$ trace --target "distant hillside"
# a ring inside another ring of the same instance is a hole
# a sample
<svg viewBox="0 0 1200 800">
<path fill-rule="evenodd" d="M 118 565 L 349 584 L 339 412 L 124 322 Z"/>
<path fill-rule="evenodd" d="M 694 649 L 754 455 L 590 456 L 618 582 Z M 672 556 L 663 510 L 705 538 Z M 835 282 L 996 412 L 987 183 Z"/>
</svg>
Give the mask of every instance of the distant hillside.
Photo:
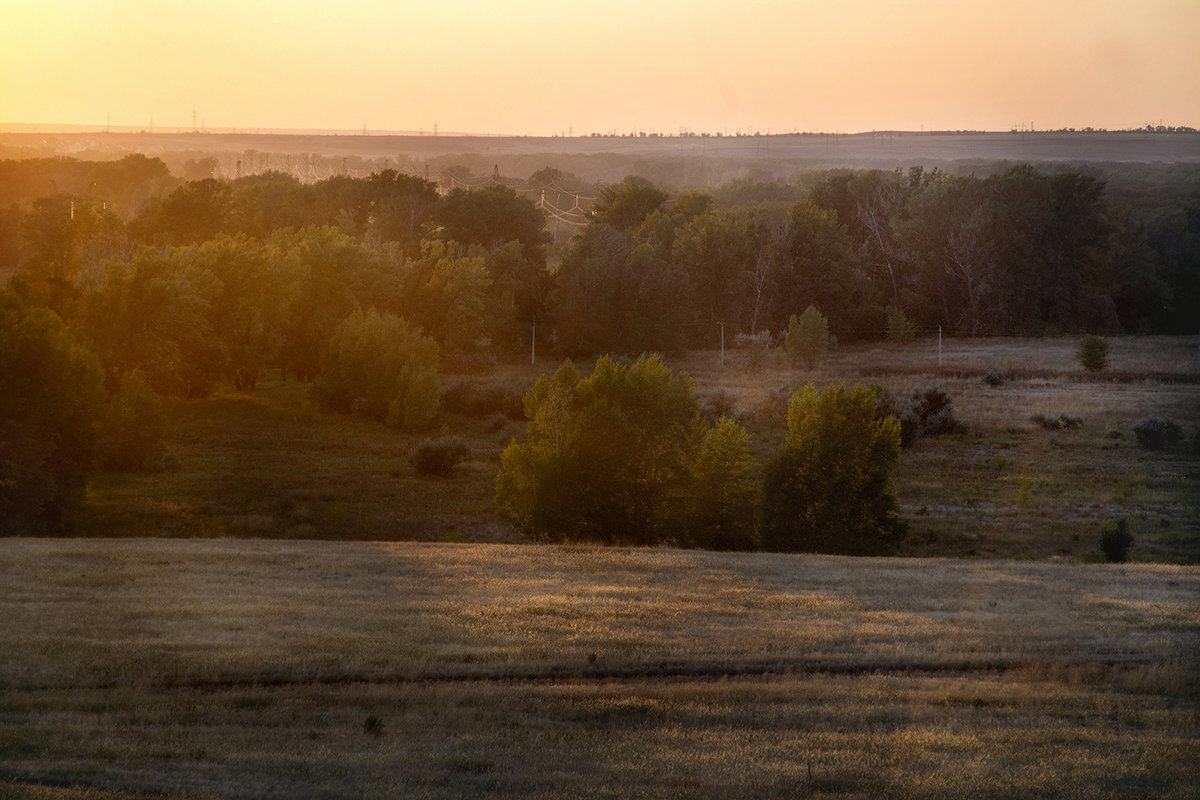
<svg viewBox="0 0 1200 800">
<path fill-rule="evenodd" d="M 134 152 L 159 157 L 178 174 L 184 161 L 214 156 L 221 162 L 220 173 L 229 177 L 269 169 L 296 172 L 318 159 L 347 174 L 363 174 L 389 167 L 436 178 L 443 168 L 457 163 L 485 176 L 498 168 L 501 173 L 522 178 L 547 165 L 592 181 L 612 181 L 629 174 L 642 174 L 681 186 L 711 186 L 753 171 L 762 177 L 781 178 L 801 170 L 845 166 L 889 169 L 914 165 L 962 168 L 1002 161 L 1082 163 L 1200 163 L 1200 133 L 1102 132 L 1059 132 L 1031 133 L 883 132 L 842 135 L 815 134 L 661 137 L 648 136 L 520 137 L 381 135 L 344 135 L 106 132 L 84 133 L 0 133 L 0 159 L 18 159 L 61 155 L 94 160 L 116 159 Z"/>
</svg>

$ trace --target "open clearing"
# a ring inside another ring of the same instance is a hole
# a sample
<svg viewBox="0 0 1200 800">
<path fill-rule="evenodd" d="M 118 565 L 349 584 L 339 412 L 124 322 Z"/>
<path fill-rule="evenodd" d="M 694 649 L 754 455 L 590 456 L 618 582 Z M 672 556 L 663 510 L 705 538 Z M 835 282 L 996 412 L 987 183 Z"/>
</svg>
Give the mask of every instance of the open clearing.
<svg viewBox="0 0 1200 800">
<path fill-rule="evenodd" d="M 901 555 L 1099 561 L 1099 530 L 1105 519 L 1126 518 L 1135 539 L 1129 559 L 1140 562 L 1200 563 L 1200 458 L 1182 448 L 1160 453 L 1138 447 L 1131 428 L 1141 417 L 1173 418 L 1191 437 L 1200 423 L 1200 384 L 1195 337 L 1121 337 L 1111 339 L 1110 368 L 1099 375 L 1084 374 L 1074 358 L 1079 338 L 944 340 L 939 366 L 937 337 L 901 344 L 839 346 L 811 372 L 741 351 L 700 351 L 667 358 L 668 366 L 691 374 L 701 400 L 746 423 L 758 462 L 765 463 L 782 446 L 787 393 L 807 383 L 878 383 L 900 397 L 927 386 L 941 386 L 953 400 L 956 415 L 971 428 L 967 434 L 924 439 L 903 452 L 893 475 L 902 512 L 913 529 Z M 502 449 L 526 433 L 519 400 L 542 373 L 554 371 L 559 361 L 540 357 L 538 364 L 497 364 L 481 374 L 446 374 L 442 386 L 507 396 L 504 406 L 483 404 L 474 413 L 445 412 L 432 431 L 417 435 L 400 433 L 371 420 L 315 411 L 306 385 L 269 376 L 250 394 L 226 388 L 207 400 L 169 402 L 166 441 L 174 464 L 160 473 L 96 475 L 78 532 L 98 536 L 231 536 L 260 538 L 520 542 L 521 532 L 495 518 L 492 499 Z M 416 474 L 408 456 L 424 435 L 462 435 L 472 452 L 449 478 L 428 479 Z M 1032 414 L 1079 416 L 1081 429 L 1045 431 L 1029 420 Z M 989 386 L 982 378 L 991 370 L 1006 376 L 1002 386 Z"/>
<path fill-rule="evenodd" d="M 0 543 L 0 795 L 57 800 L 125 800 L 143 792 L 206 798 L 527 797 L 1120 797 L 1193 797 L 1200 759 L 1200 567 L 938 559 L 878 559 L 510 545 L 220 540 L 7 540 Z"/>
</svg>

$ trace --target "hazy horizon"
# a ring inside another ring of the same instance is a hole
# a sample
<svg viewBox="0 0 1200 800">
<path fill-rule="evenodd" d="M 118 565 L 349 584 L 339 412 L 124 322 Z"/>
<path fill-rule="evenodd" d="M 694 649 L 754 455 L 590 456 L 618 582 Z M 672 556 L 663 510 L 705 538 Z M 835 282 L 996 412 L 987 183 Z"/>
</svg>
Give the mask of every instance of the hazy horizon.
<svg viewBox="0 0 1200 800">
<path fill-rule="evenodd" d="M 841 2 L 614 0 L 603 7 L 521 0 L 502 5 L 465 0 L 434 3 L 355 0 L 338 6 L 286 0 L 214 0 L 199 7 L 132 0 L 9 0 L 0 55 L 0 123 L 97 128 L 377 132 L 536 136 L 645 133 L 765 133 L 1096 128 L 1135 129 L 1149 124 L 1200 126 L 1200 4 L 1189 0 L 1148 0 L 1135 8 L 1115 0 L 982 4 L 928 0 L 901 3 L 855 0 Z"/>
</svg>

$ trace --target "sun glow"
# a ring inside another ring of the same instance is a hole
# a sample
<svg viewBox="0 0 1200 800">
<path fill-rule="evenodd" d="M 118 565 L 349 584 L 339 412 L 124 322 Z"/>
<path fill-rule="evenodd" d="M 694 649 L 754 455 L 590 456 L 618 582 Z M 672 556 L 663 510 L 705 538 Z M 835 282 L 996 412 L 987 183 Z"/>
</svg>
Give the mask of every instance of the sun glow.
<svg viewBox="0 0 1200 800">
<path fill-rule="evenodd" d="M 841 131 L 1084 127 L 1137 127 L 1149 123 L 1200 125 L 1200 52 L 1193 43 L 1200 26 L 1200 5 L 1190 0 L 1150 0 L 1135 7 L 1116 1 L 985 4 L 927 0 L 903 4 L 868 0 L 833 2 L 618 0 L 600 6 L 531 0 L 500 4 L 454 0 L 436 3 L 360 0 L 344 3 L 215 0 L 201 4 L 153 3 L 142 0 L 7 0 L 0 38 L 0 122 L 99 124 L 191 126 L 193 111 L 209 127 L 407 130 L 450 130 L 540 135 L 618 131 Z"/>
</svg>

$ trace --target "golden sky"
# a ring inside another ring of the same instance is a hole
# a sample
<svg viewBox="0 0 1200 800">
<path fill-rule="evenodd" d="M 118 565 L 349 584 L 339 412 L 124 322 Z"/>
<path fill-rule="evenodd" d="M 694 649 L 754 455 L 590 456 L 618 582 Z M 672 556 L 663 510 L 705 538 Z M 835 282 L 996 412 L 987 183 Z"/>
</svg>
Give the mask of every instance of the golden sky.
<svg viewBox="0 0 1200 800">
<path fill-rule="evenodd" d="M 193 110 L 206 127 L 419 130 L 546 135 L 568 132 L 762 132 L 951 129 L 1007 130 L 1015 126 L 1128 128 L 1153 123 L 1200 126 L 1200 0 L 895 0 L 340 0 L 0 0 L 0 122 L 96 124 L 191 127 Z"/>
</svg>

